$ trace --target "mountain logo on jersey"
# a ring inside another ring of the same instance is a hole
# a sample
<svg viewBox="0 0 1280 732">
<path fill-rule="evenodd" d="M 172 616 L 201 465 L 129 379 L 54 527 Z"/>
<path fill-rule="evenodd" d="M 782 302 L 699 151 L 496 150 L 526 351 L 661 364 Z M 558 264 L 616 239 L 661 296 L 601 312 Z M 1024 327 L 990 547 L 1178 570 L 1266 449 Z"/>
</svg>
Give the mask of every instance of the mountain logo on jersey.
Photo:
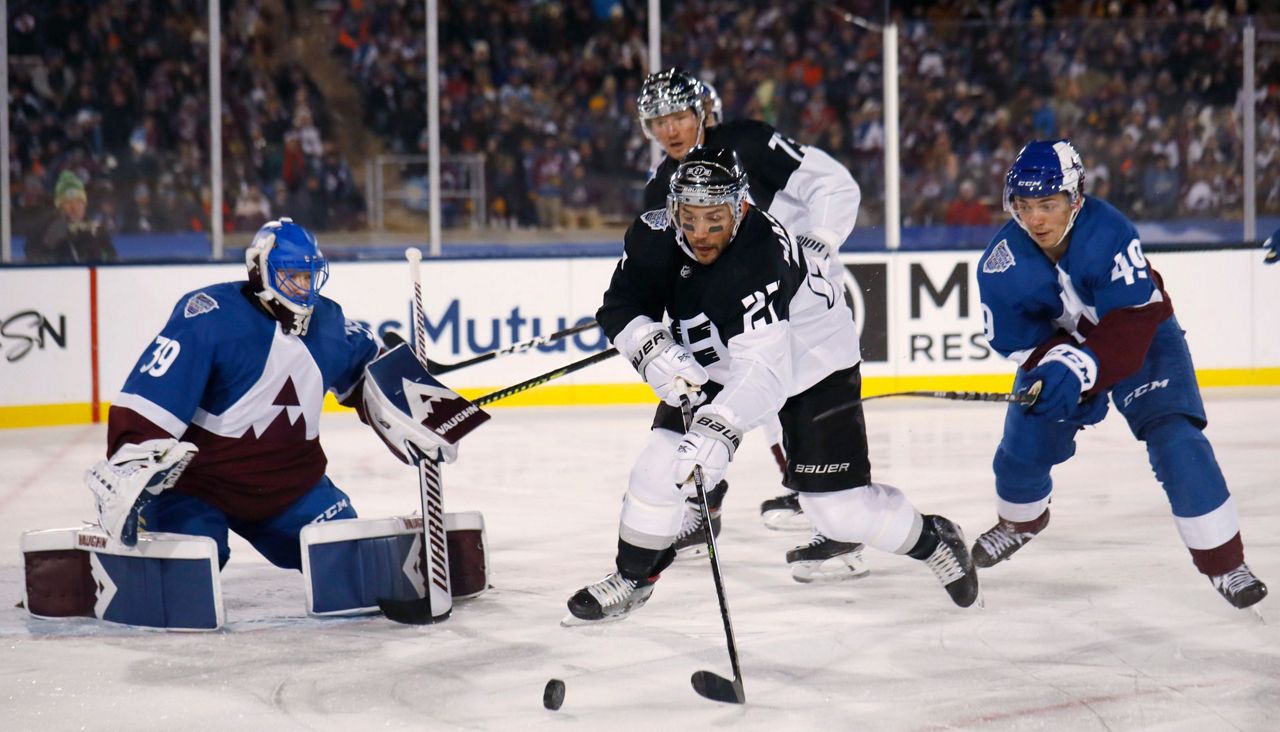
<svg viewBox="0 0 1280 732">
<path fill-rule="evenodd" d="M 1016 261 L 1009 247 L 1006 239 L 1002 239 L 995 247 L 987 257 L 983 264 L 983 272 L 988 274 L 1001 273 L 1015 266 Z"/>
<path fill-rule="evenodd" d="M 216 309 L 219 307 L 215 299 L 203 292 L 198 292 L 186 301 L 183 312 L 184 317 L 189 319 Z"/>
<path fill-rule="evenodd" d="M 652 229 L 656 231 L 662 231 L 668 228 L 669 222 L 668 211 L 664 208 L 645 212 L 640 216 L 641 220 Z"/>
</svg>

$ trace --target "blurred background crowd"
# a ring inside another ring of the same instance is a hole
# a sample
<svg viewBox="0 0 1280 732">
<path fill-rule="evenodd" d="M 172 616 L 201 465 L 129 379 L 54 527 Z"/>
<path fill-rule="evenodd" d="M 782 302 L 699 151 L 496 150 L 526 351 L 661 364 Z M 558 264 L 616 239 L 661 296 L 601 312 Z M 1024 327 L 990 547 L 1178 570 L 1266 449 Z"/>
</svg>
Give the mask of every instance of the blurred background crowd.
<svg viewBox="0 0 1280 732">
<path fill-rule="evenodd" d="M 1070 136 L 1085 159 L 1089 192 L 1107 198 L 1138 220 L 1240 218 L 1242 207 L 1242 27 L 1251 17 L 1259 29 L 1257 159 L 1259 213 L 1280 214 L 1280 29 L 1269 3 L 1227 0 L 943 0 L 888 3 L 900 30 L 902 224 L 986 225 L 1000 221 L 1001 177 L 1024 140 Z M 634 96 L 648 68 L 644 0 L 471 0 L 440 3 L 442 189 L 483 189 L 481 197 L 446 199 L 445 226 L 584 228 L 616 226 L 634 216 L 651 160 L 635 117 Z M 8 16 L 13 220 L 15 235 L 34 238 L 65 202 L 56 196 L 61 175 L 72 173 L 87 199 L 84 218 L 109 233 L 202 232 L 210 226 L 206 0 L 10 0 Z M 222 0 L 224 222 L 228 232 L 251 231 L 273 217 L 289 214 L 321 230 L 363 229 L 369 222 L 372 162 L 426 152 L 425 8 L 415 0 Z M 761 118 L 802 142 L 821 146 L 846 164 L 863 186 L 862 227 L 882 222 L 884 181 L 881 35 L 842 19 L 845 11 L 882 23 L 883 0 L 768 2 L 684 0 L 664 3 L 662 63 L 686 67 L 717 87 L 727 118 Z M 424 186 L 425 163 L 392 164 L 388 186 Z M 416 225 L 393 216 L 378 223 Z"/>
</svg>

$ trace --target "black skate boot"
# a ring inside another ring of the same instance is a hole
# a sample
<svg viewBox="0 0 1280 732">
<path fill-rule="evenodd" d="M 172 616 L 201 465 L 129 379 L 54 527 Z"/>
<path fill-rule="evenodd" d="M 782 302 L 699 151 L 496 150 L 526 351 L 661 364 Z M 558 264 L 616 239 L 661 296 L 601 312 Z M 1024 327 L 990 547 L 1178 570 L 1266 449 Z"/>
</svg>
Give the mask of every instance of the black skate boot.
<svg viewBox="0 0 1280 732">
<path fill-rule="evenodd" d="M 1047 508 L 1040 516 L 1030 521 L 1022 522 L 1014 522 L 1000 518 L 995 526 L 979 536 L 972 549 L 972 557 L 976 566 L 985 569 L 1007 559 L 1037 534 L 1046 527 L 1049 521 L 1049 509 Z"/>
<path fill-rule="evenodd" d="M 652 594 L 656 577 L 641 581 L 627 579 L 615 571 L 601 580 L 578 590 L 566 603 L 571 614 L 563 619 L 561 624 L 567 626 L 589 624 L 621 619 L 634 610 L 643 606 Z"/>
<path fill-rule="evenodd" d="M 794 548 L 786 553 L 786 560 L 791 569 L 793 579 L 801 583 L 820 582 L 859 578 L 867 575 L 869 571 L 862 559 L 863 544 L 852 542 L 841 542 L 829 538 L 818 532 L 807 544 Z"/>
<path fill-rule="evenodd" d="M 1225 599 L 1233 606 L 1240 609 L 1248 608 L 1262 600 L 1266 596 L 1268 591 L 1266 585 L 1254 575 L 1246 564 L 1242 564 L 1226 574 L 1210 577 L 1212 584 Z"/>
<path fill-rule="evenodd" d="M 707 544 L 703 530 L 702 514 L 697 496 L 686 500 L 681 528 L 672 547 L 675 551 L 677 560 L 707 555 Z M 713 537 L 719 537 L 721 526 L 721 509 L 728 486 L 727 481 L 722 480 L 714 488 L 707 492 L 707 501 Z"/>
<path fill-rule="evenodd" d="M 923 517 L 925 521 L 931 521 L 939 539 L 937 545 L 925 562 L 935 574 L 955 603 L 961 607 L 969 607 L 980 600 L 980 589 L 975 566 L 967 548 L 963 534 L 959 526 L 942 516 L 931 515 Z"/>
<path fill-rule="evenodd" d="M 812 526 L 799 503 L 798 494 L 794 492 L 789 492 L 783 495 L 763 501 L 761 505 L 761 516 L 766 527 L 774 530 L 785 531 L 806 531 L 811 530 Z"/>
</svg>

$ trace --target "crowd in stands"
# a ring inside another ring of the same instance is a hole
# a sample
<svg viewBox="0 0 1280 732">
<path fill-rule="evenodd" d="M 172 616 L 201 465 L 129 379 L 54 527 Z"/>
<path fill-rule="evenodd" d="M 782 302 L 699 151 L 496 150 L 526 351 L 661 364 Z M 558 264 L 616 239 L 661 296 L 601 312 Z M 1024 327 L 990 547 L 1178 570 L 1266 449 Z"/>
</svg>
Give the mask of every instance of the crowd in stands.
<svg viewBox="0 0 1280 732">
<path fill-rule="evenodd" d="M 1000 220 L 1001 176 L 1026 139 L 1070 136 L 1085 157 L 1091 192 L 1110 199 L 1138 219 L 1239 216 L 1242 204 L 1241 22 L 1251 3 L 1216 0 L 1153 0 L 1125 3 L 1102 0 L 939 0 L 892 4 L 899 27 L 902 197 L 903 224 L 978 224 Z M 646 69 L 646 2 L 514 2 L 475 0 L 440 6 L 443 146 L 447 154 L 486 153 L 490 217 L 526 225 L 561 226 L 565 212 L 586 209 L 629 215 L 650 164 L 647 144 L 635 121 L 633 98 Z M 847 164 L 863 184 L 863 225 L 881 221 L 883 206 L 882 36 L 844 20 L 834 7 L 883 22 L 880 0 L 778 3 L 687 0 L 663 6 L 663 64 L 685 66 L 715 84 L 724 101 L 726 118 L 761 118 L 801 141 L 823 147 Z M 421 108 L 425 48 L 421 4 L 386 0 L 346 0 L 334 11 L 335 41 L 366 98 L 365 120 L 401 152 L 423 151 L 425 120 Z M 1280 65 L 1263 45 L 1259 53 L 1261 96 L 1258 131 L 1260 212 L 1280 212 Z"/>
<path fill-rule="evenodd" d="M 33 237 L 55 216 L 54 189 L 61 172 L 72 172 L 87 190 L 89 220 L 110 234 L 208 231 L 211 213 L 207 10 L 205 0 L 11 0 L 9 4 L 10 155 L 14 234 Z M 225 230 L 250 233 L 275 216 L 291 214 L 319 229 L 362 227 L 364 202 L 350 168 L 329 143 L 329 111 L 319 89 L 301 65 L 279 61 L 279 23 L 262 0 L 223 1 L 222 110 Z"/>
<path fill-rule="evenodd" d="M 1023 140 L 1069 136 L 1086 159 L 1089 192 L 1108 198 L 1136 219 L 1238 218 L 1242 208 L 1241 25 L 1257 3 L 1222 0 L 940 0 L 892 3 L 899 26 L 902 212 L 904 225 L 999 223 L 1001 178 Z M 208 230 L 210 215 L 206 0 L 10 0 L 9 7 L 12 179 L 16 234 L 52 206 L 54 182 L 70 170 L 86 185 L 90 217 L 113 233 Z M 474 0 L 439 4 L 443 154 L 483 156 L 486 219 L 518 227 L 592 227 L 633 217 L 652 159 L 636 119 L 634 98 L 647 69 L 647 0 Z M 332 46 L 364 99 L 358 118 L 393 154 L 426 152 L 424 4 L 402 0 L 334 0 L 316 5 L 265 0 L 222 0 L 225 218 L 228 231 L 248 231 L 285 211 L 321 230 L 364 226 L 365 205 L 351 165 L 335 151 L 331 109 L 307 68 L 280 51 L 288 19 L 272 14 L 323 11 Z M 884 174 L 881 34 L 847 21 L 833 7 L 883 22 L 882 0 L 780 3 L 685 0 L 664 5 L 662 62 L 687 67 L 717 86 L 727 118 L 762 118 L 804 143 L 819 145 L 847 164 L 863 186 L 862 227 L 882 222 Z M 1259 213 L 1280 214 L 1280 44 L 1259 44 L 1257 145 Z M 450 201 L 445 225 L 460 225 L 475 212 L 466 201 Z M 446 186 L 468 186 L 466 168 L 445 164 Z"/>
</svg>

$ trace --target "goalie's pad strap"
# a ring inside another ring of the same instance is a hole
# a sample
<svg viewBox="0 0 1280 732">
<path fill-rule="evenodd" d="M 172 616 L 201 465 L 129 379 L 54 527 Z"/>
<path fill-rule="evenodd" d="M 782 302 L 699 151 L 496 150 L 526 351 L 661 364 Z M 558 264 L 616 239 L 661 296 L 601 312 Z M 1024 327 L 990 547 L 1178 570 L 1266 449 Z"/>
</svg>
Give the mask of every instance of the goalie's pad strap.
<svg viewBox="0 0 1280 732">
<path fill-rule="evenodd" d="M 93 617 L 126 625 L 178 630 L 216 630 L 222 626 L 224 619 L 216 546 L 212 538 L 162 533 L 141 534 L 135 547 L 127 547 L 115 541 L 99 528 L 81 529 L 59 529 L 25 532 L 19 541 L 24 560 L 24 605 L 33 616 L 50 618 L 69 617 Z"/>
<path fill-rule="evenodd" d="M 315 615 L 352 615 L 378 612 L 377 599 L 408 600 L 424 597 L 426 588 L 423 572 L 422 520 L 420 515 L 380 519 L 353 519 L 312 524 L 304 527 L 300 535 L 308 613 Z M 445 513 L 452 598 L 464 598 L 479 595 L 488 587 L 486 549 L 483 518 L 478 512 Z"/>
</svg>

